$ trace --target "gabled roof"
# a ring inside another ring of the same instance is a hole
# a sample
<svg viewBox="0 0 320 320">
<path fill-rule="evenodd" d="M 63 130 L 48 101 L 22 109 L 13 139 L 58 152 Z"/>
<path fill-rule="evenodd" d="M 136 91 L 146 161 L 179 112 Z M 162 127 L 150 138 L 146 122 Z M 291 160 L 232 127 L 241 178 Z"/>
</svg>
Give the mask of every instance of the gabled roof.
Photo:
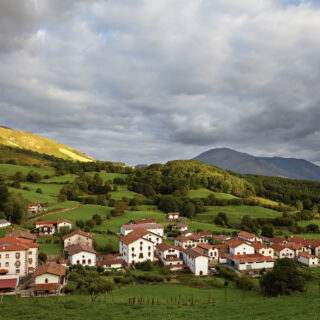
<svg viewBox="0 0 320 320">
<path fill-rule="evenodd" d="M 44 265 L 39 265 L 36 269 L 34 273 L 34 276 L 39 276 L 47 273 L 59 276 L 64 276 L 66 272 L 66 270 L 64 266 L 60 264 L 58 264 L 54 262 L 50 262 Z"/>
<path fill-rule="evenodd" d="M 26 239 L 34 241 L 37 239 L 37 236 L 27 231 L 21 230 L 14 230 L 12 231 L 5 236 L 13 237 L 21 239 Z"/>
<path fill-rule="evenodd" d="M 127 235 L 120 238 L 120 241 L 125 244 L 128 245 L 138 240 L 138 239 L 142 239 L 146 241 L 148 241 L 152 243 L 152 241 L 150 241 L 144 238 L 143 237 L 151 233 L 147 230 L 140 228 L 139 229 L 135 229 L 135 230 L 131 232 Z"/>
<path fill-rule="evenodd" d="M 83 245 L 84 244 L 77 244 L 69 246 L 64 250 L 71 256 L 80 252 L 87 252 L 91 253 L 96 254 L 96 252 L 92 247 Z"/>
<path fill-rule="evenodd" d="M 91 234 L 86 232 L 79 229 L 78 229 L 76 230 L 75 230 L 72 232 L 68 234 L 63 237 L 64 240 L 75 235 L 80 235 L 84 237 L 86 237 L 92 239 L 92 235 Z"/>
<path fill-rule="evenodd" d="M 65 219 L 59 219 L 57 220 L 42 220 L 34 221 L 33 224 L 36 225 L 56 225 L 64 222 L 67 223 L 71 224 L 71 222 Z"/>
<path fill-rule="evenodd" d="M 317 257 L 306 252 L 299 252 L 298 255 L 298 257 L 303 257 L 308 259 L 315 258 Z"/>
<path fill-rule="evenodd" d="M 171 244 L 165 243 L 160 243 L 162 244 L 158 244 L 156 247 L 157 250 L 163 252 L 167 250 L 172 249 L 176 250 L 181 251 L 181 248 Z"/>
<path fill-rule="evenodd" d="M 38 248 L 38 244 L 35 243 L 30 241 L 23 241 L 17 238 L 9 236 L 4 236 L 6 237 L 0 238 L 0 251 L 23 251 L 27 250 L 31 248 Z"/>
<path fill-rule="evenodd" d="M 217 249 L 214 247 L 215 246 L 207 243 L 200 243 L 199 245 L 198 243 L 198 248 L 205 249 L 203 250 Z"/>
<path fill-rule="evenodd" d="M 228 240 L 224 243 L 230 248 L 235 248 L 239 246 L 244 244 L 250 246 L 250 245 L 246 243 L 246 242 L 241 239 L 237 238 L 233 238 L 233 239 Z"/>
<path fill-rule="evenodd" d="M 192 248 L 184 250 L 185 254 L 186 254 L 191 257 L 194 258 L 201 257 L 199 256 L 207 257 L 207 255 L 203 253 L 201 249 L 196 247 L 197 248 Z"/>
<path fill-rule="evenodd" d="M 292 249 L 288 246 L 285 244 L 273 244 L 271 247 L 277 252 L 279 252 L 285 249 L 294 250 Z"/>
<path fill-rule="evenodd" d="M 252 233 L 244 231 L 240 231 L 238 234 L 238 237 L 245 238 L 245 239 L 249 239 L 257 237 L 254 233 Z"/>
<path fill-rule="evenodd" d="M 124 264 L 124 261 L 119 254 L 99 254 L 97 257 L 97 266 L 111 266 L 117 264 Z"/>
</svg>

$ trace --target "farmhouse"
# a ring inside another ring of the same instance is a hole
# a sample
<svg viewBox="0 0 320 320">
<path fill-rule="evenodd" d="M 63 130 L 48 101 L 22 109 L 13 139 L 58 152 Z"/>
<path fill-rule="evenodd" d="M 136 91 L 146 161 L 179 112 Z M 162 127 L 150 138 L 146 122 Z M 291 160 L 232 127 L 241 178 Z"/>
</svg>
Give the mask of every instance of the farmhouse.
<svg viewBox="0 0 320 320">
<path fill-rule="evenodd" d="M 309 267 L 318 267 L 319 261 L 318 257 L 317 257 L 306 252 L 300 252 L 297 257 L 297 261 L 303 264 L 308 266 Z"/>
<path fill-rule="evenodd" d="M 219 252 L 218 248 L 213 245 L 206 243 L 200 243 L 197 248 L 205 255 L 208 256 L 209 262 L 210 265 L 214 265 L 218 263 L 219 261 Z"/>
<path fill-rule="evenodd" d="M 262 242 L 262 239 L 254 234 L 252 233 L 251 233 L 244 231 L 240 231 L 238 234 L 238 238 L 239 238 L 245 241 L 252 242 Z"/>
<path fill-rule="evenodd" d="M 234 238 L 236 239 L 231 239 L 225 242 L 225 243 L 229 249 L 229 253 L 232 255 L 239 255 L 254 254 L 255 252 L 255 250 L 253 246 L 248 244 L 242 240 L 238 238 Z"/>
<path fill-rule="evenodd" d="M 149 260 L 154 262 L 155 243 L 151 240 L 150 231 L 142 229 L 137 229 L 124 236 L 120 237 L 119 247 L 119 251 L 123 260 L 129 265 L 142 262 Z"/>
<path fill-rule="evenodd" d="M 101 267 L 107 270 L 118 270 L 122 269 L 123 265 L 124 262 L 119 254 L 98 254 L 97 257 L 97 266 L 100 267 Z"/>
<path fill-rule="evenodd" d="M 275 244 L 271 246 L 274 250 L 274 258 L 278 259 L 287 258 L 294 259 L 295 255 L 295 251 L 285 245 L 279 245 Z"/>
<path fill-rule="evenodd" d="M 171 212 L 167 214 L 167 219 L 170 221 L 175 221 L 179 219 L 180 215 L 180 213 L 178 212 Z"/>
<path fill-rule="evenodd" d="M 176 247 L 176 246 L 165 243 L 161 243 L 163 244 L 159 244 L 156 248 L 156 254 L 161 262 L 162 262 L 162 264 L 169 267 L 171 271 L 175 271 L 184 269 L 186 267 L 185 266 L 181 257 L 182 252 L 180 247 Z"/>
<path fill-rule="evenodd" d="M 78 245 L 84 245 L 88 247 L 93 247 L 93 238 L 91 234 L 83 231 L 79 229 L 74 231 L 69 234 L 68 234 L 63 237 L 64 247 L 65 248 L 69 247 L 68 246 L 80 244 Z"/>
<path fill-rule="evenodd" d="M 198 248 L 189 248 L 182 251 L 183 260 L 186 265 L 194 275 L 199 276 L 208 275 L 208 256 L 204 255 Z"/>
<path fill-rule="evenodd" d="M 271 247 L 270 247 L 263 243 L 259 242 L 254 242 L 250 244 L 254 247 L 256 253 L 263 254 L 261 255 L 267 256 L 274 257 L 274 249 Z"/>
<path fill-rule="evenodd" d="M 35 231 L 40 235 L 51 235 L 56 233 L 57 232 L 61 232 L 59 231 L 63 228 L 71 229 L 72 227 L 72 223 L 64 219 L 58 219 L 60 220 L 52 221 L 36 221 L 33 223 L 35 226 Z"/>
<path fill-rule="evenodd" d="M 11 225 L 11 223 L 5 219 L 0 219 L 0 228 L 5 228 Z"/>
<path fill-rule="evenodd" d="M 32 203 L 28 205 L 27 209 L 30 216 L 33 216 L 38 215 L 45 211 L 46 211 L 46 206 L 44 204 L 38 203 Z"/>
<path fill-rule="evenodd" d="M 69 246 L 64 250 L 67 252 L 68 257 L 68 261 L 70 265 L 94 266 L 96 266 L 96 253 L 94 249 L 92 247 L 83 245 L 84 244 L 77 244 Z"/>
<path fill-rule="evenodd" d="M 13 275 L 18 275 L 19 277 L 23 277 L 29 274 L 34 272 L 38 262 L 38 245 L 31 240 L 23 240 L 12 237 L 7 236 L 0 239 L 0 268 L 2 274 Z"/>
<path fill-rule="evenodd" d="M 188 231 L 188 225 L 183 223 L 180 223 L 182 224 L 178 224 L 176 227 L 176 231 L 177 229 L 180 233 Z"/>
<path fill-rule="evenodd" d="M 212 235 L 208 236 L 208 233 L 204 232 L 202 233 L 189 233 L 186 235 L 183 234 L 177 237 L 176 237 L 174 242 L 176 246 L 179 246 L 185 249 L 188 248 L 192 248 L 197 246 L 198 244 L 203 243 L 208 243 L 208 238 Z"/>
<path fill-rule="evenodd" d="M 134 231 L 140 229 L 144 229 L 149 231 L 163 238 L 164 234 L 164 229 L 162 225 L 154 222 L 150 223 L 135 223 L 125 224 L 121 226 L 120 232 L 121 236 L 125 236 Z"/>
<path fill-rule="evenodd" d="M 44 293 L 59 293 L 64 285 L 65 285 L 66 281 L 65 277 L 66 271 L 65 267 L 61 265 L 54 262 L 50 262 L 50 263 L 43 265 L 38 266 L 33 275 L 34 281 L 33 290 L 35 294 Z"/>
<path fill-rule="evenodd" d="M 236 269 L 240 271 L 258 271 L 264 269 L 272 269 L 274 266 L 274 261 L 272 257 L 259 254 L 241 254 L 239 255 L 230 255 L 228 258 L 228 263 Z"/>
</svg>

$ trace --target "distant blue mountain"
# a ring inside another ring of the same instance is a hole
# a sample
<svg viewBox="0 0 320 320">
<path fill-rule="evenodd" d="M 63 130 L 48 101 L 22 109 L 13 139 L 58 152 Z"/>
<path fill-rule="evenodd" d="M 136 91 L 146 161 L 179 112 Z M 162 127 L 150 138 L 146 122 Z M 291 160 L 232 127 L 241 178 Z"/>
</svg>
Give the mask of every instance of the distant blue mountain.
<svg viewBox="0 0 320 320">
<path fill-rule="evenodd" d="M 215 148 L 217 149 L 212 149 L 200 154 L 193 159 L 199 160 L 205 163 L 215 165 L 221 168 L 244 174 L 252 174 L 270 176 L 279 176 L 293 179 L 316 180 L 320 180 L 320 167 L 308 161 L 302 159 L 275 157 L 256 157 L 246 153 L 242 153 L 228 148 Z"/>
</svg>

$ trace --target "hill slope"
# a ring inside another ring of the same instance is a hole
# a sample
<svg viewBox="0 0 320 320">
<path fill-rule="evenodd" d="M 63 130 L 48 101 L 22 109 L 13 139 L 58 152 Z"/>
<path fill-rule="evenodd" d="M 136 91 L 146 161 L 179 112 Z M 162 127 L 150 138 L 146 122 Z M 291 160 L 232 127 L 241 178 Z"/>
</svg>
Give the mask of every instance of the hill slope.
<svg viewBox="0 0 320 320">
<path fill-rule="evenodd" d="M 216 165 L 225 169 L 244 174 L 252 174 L 268 176 L 280 176 L 295 179 L 316 180 L 320 180 L 320 167 L 308 161 L 301 159 L 274 157 L 256 157 L 246 153 L 242 153 L 228 148 L 218 148 L 216 149 L 212 149 L 201 154 L 194 158 L 195 159 L 210 164 Z"/>
<path fill-rule="evenodd" d="M 33 134 L 29 132 L 21 131 L 5 127 L 0 127 L 0 146 L 5 146 L 29 150 L 39 153 L 45 154 L 68 160 L 72 160 L 76 161 L 87 162 L 93 161 L 94 159 L 74 149 L 62 144 L 41 136 Z"/>
</svg>

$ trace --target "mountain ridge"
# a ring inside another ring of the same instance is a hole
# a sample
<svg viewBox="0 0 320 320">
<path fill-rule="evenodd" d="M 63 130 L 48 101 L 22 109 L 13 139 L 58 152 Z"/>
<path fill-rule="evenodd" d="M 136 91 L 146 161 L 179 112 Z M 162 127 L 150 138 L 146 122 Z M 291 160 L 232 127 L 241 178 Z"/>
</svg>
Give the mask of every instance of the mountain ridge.
<svg viewBox="0 0 320 320">
<path fill-rule="evenodd" d="M 205 151 L 194 158 L 195 159 L 211 165 L 216 165 L 224 169 L 233 171 L 242 174 L 249 174 L 284 177 L 292 179 L 313 180 L 320 180 L 320 167 L 313 163 L 304 159 L 294 158 L 288 158 L 276 156 L 270 157 L 260 157 L 228 148 L 216 148 Z"/>
<path fill-rule="evenodd" d="M 79 161 L 84 162 L 89 162 L 94 161 L 94 159 L 79 151 L 73 148 L 40 135 L 35 134 L 31 132 L 19 130 L 7 127 L 2 125 L 0 128 L 0 146 L 5 146 L 20 149 L 32 151 L 39 153 L 45 154 L 59 158 L 67 160 Z"/>
</svg>

